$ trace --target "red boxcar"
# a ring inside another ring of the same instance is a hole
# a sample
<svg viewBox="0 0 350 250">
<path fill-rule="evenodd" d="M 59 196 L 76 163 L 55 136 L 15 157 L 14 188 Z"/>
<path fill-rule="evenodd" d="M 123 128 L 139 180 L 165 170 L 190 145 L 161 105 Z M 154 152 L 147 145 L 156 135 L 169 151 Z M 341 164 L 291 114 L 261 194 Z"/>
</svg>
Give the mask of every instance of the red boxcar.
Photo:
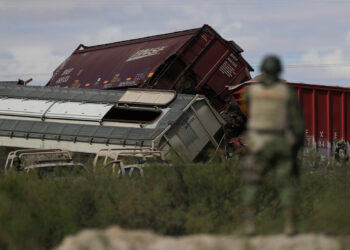
<svg viewBox="0 0 350 250">
<path fill-rule="evenodd" d="M 232 41 L 226 41 L 213 29 L 209 25 L 205 25 L 201 28 L 131 40 L 95 46 L 89 46 L 80 45 L 69 58 L 64 61 L 55 71 L 47 86 L 56 86 L 68 88 L 85 88 L 114 89 L 132 87 L 166 89 L 174 89 L 181 93 L 200 94 L 206 95 L 217 110 L 223 109 L 231 95 L 225 86 L 239 84 L 250 79 L 251 68 L 241 55 L 243 51 L 239 46 Z"/>
<path fill-rule="evenodd" d="M 299 83 L 287 83 L 295 89 L 298 99 L 303 111 L 305 122 L 305 148 L 315 148 L 324 155 L 329 156 L 334 148 L 337 141 L 343 138 L 349 146 L 350 138 L 350 88 L 346 88 L 333 86 L 315 85 Z M 244 105 L 242 105 L 242 95 L 247 88 L 252 84 L 256 84 L 258 77 L 257 77 L 232 89 L 234 98 L 245 113 Z"/>
</svg>

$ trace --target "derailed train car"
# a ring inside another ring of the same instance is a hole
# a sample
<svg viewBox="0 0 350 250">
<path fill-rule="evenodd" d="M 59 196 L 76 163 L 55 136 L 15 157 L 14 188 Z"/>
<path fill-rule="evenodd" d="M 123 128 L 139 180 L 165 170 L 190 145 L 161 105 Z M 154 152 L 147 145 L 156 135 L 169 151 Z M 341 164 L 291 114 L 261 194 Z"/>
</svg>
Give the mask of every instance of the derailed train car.
<svg viewBox="0 0 350 250">
<path fill-rule="evenodd" d="M 251 66 L 240 56 L 243 51 L 234 41 L 225 41 L 211 26 L 205 25 L 201 28 L 125 41 L 93 46 L 80 45 L 55 71 L 45 88 L 16 87 L 6 84 L 0 85 L 0 145 L 19 147 L 26 145 L 35 148 L 59 148 L 72 151 L 95 153 L 104 147 L 131 148 L 146 148 L 167 151 L 173 147 L 182 159 L 195 160 L 210 143 L 217 149 L 223 141 L 225 122 L 217 112 L 226 111 L 232 99 L 226 86 L 233 86 L 250 79 Z M 158 89 L 152 92 L 140 90 L 139 94 L 131 88 L 148 89 Z M 168 103 L 158 103 L 165 96 L 170 99 Z"/>
<path fill-rule="evenodd" d="M 345 140 L 348 149 L 350 145 L 350 92 L 350 88 L 300 83 L 293 83 L 287 82 L 295 91 L 297 95 L 299 103 L 303 111 L 305 123 L 305 141 L 304 146 L 306 150 L 316 150 L 321 153 L 324 157 L 329 158 L 334 152 L 336 144 L 339 140 Z M 233 98 L 238 104 L 245 114 L 246 112 L 242 100 L 244 93 L 250 86 L 259 82 L 259 76 L 250 80 L 235 87 L 231 88 Z"/>
<path fill-rule="evenodd" d="M 49 101 L 54 94 L 49 93 L 60 93 L 55 101 L 66 101 L 63 92 L 70 96 L 80 91 L 70 102 L 86 102 L 85 108 L 79 117 L 80 121 L 90 122 L 88 116 L 98 116 L 89 110 L 93 91 L 97 91 L 93 100 L 104 103 L 103 98 L 109 95 L 114 95 L 116 89 L 124 90 L 129 88 L 173 90 L 177 93 L 194 94 L 201 94 L 207 98 L 212 106 L 222 115 L 233 132 L 231 137 L 239 136 L 244 128 L 245 117 L 242 113 L 241 98 L 242 94 L 250 85 L 259 82 L 255 79 L 249 80 L 252 69 L 240 54 L 244 51 L 232 41 L 226 41 L 220 36 L 209 25 L 205 25 L 201 28 L 96 46 L 88 46 L 80 45 L 55 71 L 47 86 L 60 88 L 47 88 L 44 92 Z M 348 109 L 349 103 L 349 89 L 345 88 L 297 83 L 288 83 L 297 90 L 299 101 L 303 109 L 306 123 L 305 138 L 305 148 L 310 149 L 316 149 L 328 157 L 334 149 L 336 141 L 344 138 L 349 146 L 350 139 L 348 118 L 350 114 Z M 189 152 L 203 150 L 205 142 L 199 146 L 187 148 L 188 143 L 193 139 L 191 135 L 197 131 L 190 131 L 187 136 L 183 135 L 172 141 L 178 141 L 182 152 L 186 151 L 182 157 L 191 160 L 198 156 L 194 153 L 190 156 Z M 130 122 L 128 117 L 117 140 L 126 142 L 130 141 L 129 134 L 139 135 L 135 129 L 132 133 L 124 127 L 133 127 L 138 122 L 143 126 L 140 131 L 149 128 L 146 121 Z M 218 133 L 208 132 L 207 128 L 212 126 L 210 119 L 199 125 L 208 139 L 213 145 L 218 146 Z M 147 112 L 145 108 L 141 113 L 125 108 L 124 116 L 141 118 L 143 113 L 148 117 L 157 117 L 155 112 Z M 224 123 L 207 102 L 207 109 L 215 115 L 215 124 L 218 120 L 222 127 Z M 106 112 L 107 117 L 101 118 L 101 124 L 108 124 L 108 118 L 114 111 Z M 64 105 L 59 107 L 56 102 L 52 108 L 61 109 Z M 92 145 L 99 139 L 92 136 Z M 47 115 L 52 115 L 51 111 L 44 115 L 47 122 Z M 146 145 L 143 139 L 139 141 L 142 145 Z M 73 132 L 70 136 L 79 139 L 79 135 L 75 137 Z M 60 123 L 57 116 L 53 121 Z M 60 119 L 67 119 L 61 113 Z M 185 144 L 179 141 L 189 139 Z M 118 100 L 113 105 L 119 107 Z M 106 91 L 91 90 L 93 89 L 110 90 Z M 188 123 L 179 122 L 180 126 Z M 175 108 L 169 104 L 168 109 Z M 90 147 L 89 151 L 97 152 Z M 153 105 L 147 103 L 148 108 Z M 70 150 L 81 151 L 76 148 Z M 74 99 L 79 94 L 79 99 Z M 76 132 L 80 135 L 79 128 Z M 113 91 L 109 94 L 104 92 Z M 42 135 L 45 141 L 46 136 Z M 81 90 L 72 90 L 77 88 Z"/>
<path fill-rule="evenodd" d="M 226 86 L 234 86 L 250 79 L 250 72 L 254 69 L 240 56 L 243 51 L 234 41 L 225 41 L 211 26 L 205 25 L 201 28 L 119 42 L 94 46 L 86 46 L 81 44 L 55 71 L 47 86 L 53 87 L 99 89 L 145 88 L 174 90 L 180 93 L 205 95 L 216 110 L 221 111 L 226 108 L 231 98 Z"/>
<path fill-rule="evenodd" d="M 112 90 L 108 91 L 98 90 L 37 87 L 0 85 L 0 146 L 51 149 L 59 148 L 65 150 L 78 152 L 95 153 L 102 149 L 109 148 L 116 150 L 131 150 L 135 149 L 168 151 L 173 147 L 175 153 L 183 159 L 191 161 L 196 159 L 204 149 L 210 145 L 217 149 L 224 134 L 223 129 L 225 122 L 204 96 L 183 94 L 178 94 L 174 91 L 133 89 L 120 91 Z"/>
</svg>

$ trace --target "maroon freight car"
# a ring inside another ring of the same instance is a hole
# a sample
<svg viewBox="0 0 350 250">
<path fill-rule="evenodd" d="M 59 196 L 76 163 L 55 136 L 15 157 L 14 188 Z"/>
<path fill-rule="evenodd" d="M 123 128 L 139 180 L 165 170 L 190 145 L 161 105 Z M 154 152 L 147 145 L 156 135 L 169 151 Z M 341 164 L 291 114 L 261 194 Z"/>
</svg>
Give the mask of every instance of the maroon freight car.
<svg viewBox="0 0 350 250">
<path fill-rule="evenodd" d="M 243 51 L 235 42 L 224 40 L 217 32 L 208 25 L 205 25 L 201 28 L 143 38 L 89 47 L 81 44 L 55 71 L 47 86 L 56 86 L 68 88 L 88 88 L 109 89 L 128 88 L 132 87 L 164 89 L 174 89 L 181 93 L 198 94 L 204 94 L 218 111 L 222 110 L 230 97 L 226 86 L 239 84 L 250 79 L 251 66 L 240 56 Z"/>
<path fill-rule="evenodd" d="M 350 137 L 350 88 L 337 87 L 333 86 L 315 85 L 300 83 L 287 83 L 295 89 L 298 99 L 303 111 L 305 122 L 305 149 L 316 149 L 325 156 L 329 157 L 334 149 L 335 145 L 338 140 L 344 139 L 349 147 Z M 244 105 L 242 105 L 242 95 L 249 86 L 258 82 L 258 77 L 240 85 L 238 85 L 235 89 L 231 89 L 233 92 L 233 97 L 245 113 L 246 113 Z"/>
<path fill-rule="evenodd" d="M 299 83 L 290 83 L 296 90 L 299 101 L 302 106 L 304 114 L 306 126 L 305 135 L 305 146 L 309 148 L 317 148 L 319 152 L 327 153 L 328 156 L 334 148 L 337 141 L 343 138 L 349 146 L 350 136 L 350 122 L 349 124 L 350 116 L 350 90 L 349 88 L 335 87 L 319 85 L 310 85 Z"/>
</svg>

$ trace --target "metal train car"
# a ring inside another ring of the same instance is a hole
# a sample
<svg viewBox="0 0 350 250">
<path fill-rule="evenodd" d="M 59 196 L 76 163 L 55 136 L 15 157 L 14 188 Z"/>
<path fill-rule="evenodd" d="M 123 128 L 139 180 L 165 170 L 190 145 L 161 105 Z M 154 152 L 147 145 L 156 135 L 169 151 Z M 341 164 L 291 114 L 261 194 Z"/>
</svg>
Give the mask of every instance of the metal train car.
<svg viewBox="0 0 350 250">
<path fill-rule="evenodd" d="M 204 113 L 196 128 L 201 128 L 208 141 L 192 149 L 201 151 L 209 141 L 218 147 L 218 132 L 226 123 L 221 119 L 225 117 L 233 102 L 236 114 L 232 117 L 241 119 L 245 112 L 242 103 L 242 94 L 250 85 L 258 83 L 258 77 L 252 80 L 249 72 L 253 70 L 240 54 L 244 51 L 233 41 L 225 41 L 211 26 L 205 25 L 201 28 L 119 42 L 93 46 L 80 45 L 54 72 L 47 85 L 34 95 L 35 90 L 25 87 L 18 87 L 11 89 L 16 84 L 5 82 L 0 84 L 1 116 L 17 116 L 13 111 L 18 107 L 22 107 L 21 119 L 36 111 L 25 110 L 24 100 L 17 100 L 16 104 L 10 103 L 10 98 L 30 99 L 35 108 L 34 102 L 42 93 L 48 102 L 54 100 L 55 104 L 47 109 L 44 114 L 37 112 L 47 118 L 41 122 L 50 122 L 50 115 L 56 114 L 52 121 L 58 122 L 58 116 L 63 120 L 79 120 L 80 122 L 91 123 L 90 119 L 101 119 L 101 125 L 110 123 L 106 117 L 123 114 L 109 110 L 104 113 L 103 105 L 111 106 L 120 108 L 120 104 L 131 106 L 119 100 L 121 94 L 114 90 L 139 89 L 155 89 L 177 93 L 174 103 L 179 102 L 187 95 L 194 101 L 199 93 L 206 100 L 205 109 L 216 119 L 203 121 Z M 346 88 L 298 83 L 289 83 L 295 90 L 303 110 L 306 124 L 305 135 L 305 149 L 316 149 L 327 157 L 331 155 L 337 141 L 343 138 L 349 147 L 350 138 L 350 89 Z M 142 119 L 142 114 L 125 107 L 123 116 L 126 121 L 120 130 L 118 140 L 126 142 L 131 134 L 125 130 L 126 125 L 132 128 L 135 124 L 128 119 Z M 0 133 L 11 138 L 17 134 L 12 130 L 21 127 L 21 122 L 11 125 L 7 121 L 0 124 Z M 152 104 L 148 104 L 143 108 L 145 121 L 137 121 L 142 126 L 137 129 L 146 131 L 148 119 L 155 118 L 158 113 L 156 111 L 146 112 Z M 94 114 L 89 97 L 99 101 L 102 105 L 99 109 L 104 115 Z M 85 104 L 76 105 L 70 110 L 62 104 L 59 108 L 59 102 L 84 102 Z M 187 145 L 190 141 L 182 144 L 182 151 L 190 151 L 191 147 Z M 30 137 L 32 131 L 21 131 L 21 137 Z M 234 137 L 240 134 L 242 128 L 241 124 L 233 129 L 237 130 Z M 184 140 L 192 137 L 196 130 L 186 135 L 181 135 Z M 191 160 L 197 158 L 196 154 L 181 157 Z M 170 102 L 168 109 L 178 112 Z M 68 136 L 79 138 L 80 132 L 76 130 L 77 135 L 72 134 Z M 114 100 L 104 104 L 106 96 Z M 191 115 L 197 116 L 191 105 Z M 64 114 L 59 110 L 66 108 L 68 113 Z M 210 126 L 216 127 L 215 131 L 211 131 Z M 71 113 L 73 109 L 77 110 L 77 114 Z M 36 127 L 27 121 L 28 126 Z M 24 93 L 22 97 L 16 96 L 20 93 Z M 159 106 L 155 100 L 154 108 Z M 181 125 L 189 126 L 187 121 Z M 148 96 L 146 90 L 143 96 Z M 101 130 L 96 126 L 96 132 Z M 44 134 L 43 139 L 49 139 Z M 74 99 L 66 100 L 70 96 Z M 92 148 L 87 152 L 93 152 Z M 66 118 L 71 116 L 76 118 Z"/>
<path fill-rule="evenodd" d="M 350 88 L 346 88 L 342 87 L 288 82 L 289 85 L 295 90 L 298 100 L 303 112 L 305 123 L 305 141 L 304 146 L 306 150 L 314 149 L 321 153 L 324 157 L 328 158 L 332 155 L 336 145 L 336 142 L 344 139 L 349 150 L 350 142 Z M 231 89 L 233 98 L 243 110 L 242 99 L 243 93 L 253 84 L 258 84 L 259 80 L 259 76 Z"/>
<path fill-rule="evenodd" d="M 235 42 L 224 40 L 211 26 L 205 25 L 200 28 L 130 40 L 94 46 L 79 45 L 75 51 L 55 70 L 52 77 L 46 85 L 50 87 L 101 89 L 147 88 L 154 89 L 174 90 L 179 93 L 194 94 L 201 94 L 206 96 L 214 108 L 220 112 L 226 107 L 230 99 L 230 94 L 226 86 L 234 86 L 250 79 L 250 73 L 253 69 L 244 59 L 241 54 L 243 50 Z"/>
<path fill-rule="evenodd" d="M 174 91 L 140 89 L 116 90 L 107 91 L 88 89 L 74 89 L 0 85 L 0 146 L 45 149 L 62 149 L 76 152 L 95 153 L 103 149 L 124 150 L 158 150 L 167 153 L 172 147 L 179 157 L 185 160 L 194 161 L 208 145 L 218 148 L 224 134 L 223 129 L 225 122 L 204 96 L 183 94 L 178 94 Z"/>
</svg>

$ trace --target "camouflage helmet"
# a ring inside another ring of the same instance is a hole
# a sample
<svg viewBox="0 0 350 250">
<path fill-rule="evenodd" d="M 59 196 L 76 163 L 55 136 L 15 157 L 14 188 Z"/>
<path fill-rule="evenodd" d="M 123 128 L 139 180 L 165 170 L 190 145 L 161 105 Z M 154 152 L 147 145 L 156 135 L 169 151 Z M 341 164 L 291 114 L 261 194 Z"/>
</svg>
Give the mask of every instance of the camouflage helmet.
<svg viewBox="0 0 350 250">
<path fill-rule="evenodd" d="M 346 144 L 344 140 L 340 140 L 337 142 L 337 146 L 345 146 Z"/>
<path fill-rule="evenodd" d="M 263 60 L 262 64 L 261 65 L 261 71 L 266 74 L 273 75 L 279 75 L 282 71 L 282 66 L 280 60 L 277 56 L 271 55 L 270 56 L 266 56 Z"/>
</svg>

